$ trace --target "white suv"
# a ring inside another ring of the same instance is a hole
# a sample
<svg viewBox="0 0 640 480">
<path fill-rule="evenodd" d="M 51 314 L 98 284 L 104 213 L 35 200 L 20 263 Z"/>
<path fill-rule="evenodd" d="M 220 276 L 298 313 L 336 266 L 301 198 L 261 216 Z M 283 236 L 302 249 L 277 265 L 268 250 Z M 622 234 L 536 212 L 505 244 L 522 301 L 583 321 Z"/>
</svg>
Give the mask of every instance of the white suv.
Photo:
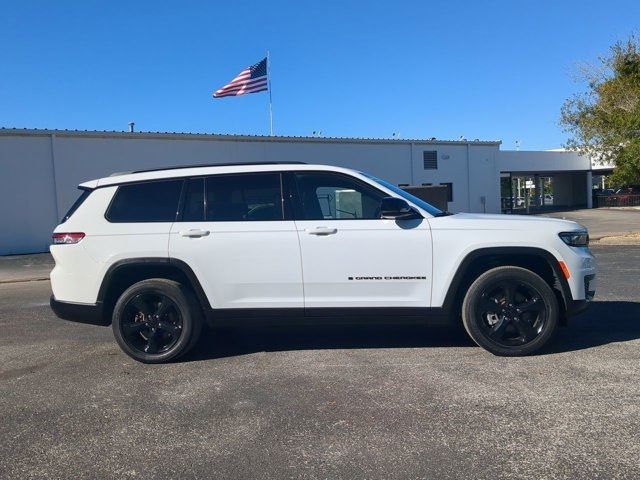
<svg viewBox="0 0 640 480">
<path fill-rule="evenodd" d="M 197 340 L 203 321 L 213 325 L 248 320 L 272 322 L 382 321 L 387 322 L 462 322 L 473 341 L 496 355 L 526 355 L 545 345 L 558 325 L 587 305 L 595 290 L 595 261 L 588 249 L 588 234 L 582 226 L 569 221 L 536 217 L 445 213 L 387 182 L 361 172 L 331 166 L 290 163 L 263 163 L 186 167 L 118 174 L 81 184 L 82 195 L 55 230 L 51 249 L 56 265 L 51 274 L 53 310 L 60 318 L 112 326 L 117 341 L 126 354 L 142 362 L 165 362 L 185 354 Z"/>
</svg>

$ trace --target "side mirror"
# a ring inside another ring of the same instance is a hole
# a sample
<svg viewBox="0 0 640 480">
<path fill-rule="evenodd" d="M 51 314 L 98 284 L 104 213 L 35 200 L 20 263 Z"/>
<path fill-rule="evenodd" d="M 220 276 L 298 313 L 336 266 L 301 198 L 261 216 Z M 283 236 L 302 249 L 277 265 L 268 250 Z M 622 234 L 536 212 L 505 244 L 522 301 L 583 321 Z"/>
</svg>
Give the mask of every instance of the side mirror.
<svg viewBox="0 0 640 480">
<path fill-rule="evenodd" d="M 422 218 L 422 216 L 411 207 L 404 199 L 393 197 L 384 197 L 381 201 L 380 210 L 381 208 L 381 218 L 384 219 L 407 220 L 411 219 Z"/>
</svg>

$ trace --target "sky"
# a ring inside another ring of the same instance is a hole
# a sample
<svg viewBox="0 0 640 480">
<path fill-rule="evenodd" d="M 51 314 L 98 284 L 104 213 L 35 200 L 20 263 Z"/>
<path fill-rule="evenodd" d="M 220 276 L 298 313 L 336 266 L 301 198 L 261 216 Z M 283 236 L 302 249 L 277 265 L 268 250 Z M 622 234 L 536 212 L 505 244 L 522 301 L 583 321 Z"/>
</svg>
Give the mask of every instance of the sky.
<svg viewBox="0 0 640 480">
<path fill-rule="evenodd" d="M 3 50 L 0 66 L 0 127 L 125 131 L 133 120 L 137 130 L 268 135 L 268 93 L 213 99 L 212 92 L 270 52 L 274 129 L 276 135 L 310 135 L 321 130 L 323 136 L 391 138 L 417 138 L 503 140 L 502 149 L 514 149 L 517 139 L 522 150 L 560 148 L 567 138 L 557 122 L 563 101 L 586 86 L 576 79 L 579 64 L 596 61 L 612 44 L 640 30 L 640 1 L 454 1 L 287 1 L 245 2 L 199 1 L 0 1 L 0 40 Z"/>
</svg>

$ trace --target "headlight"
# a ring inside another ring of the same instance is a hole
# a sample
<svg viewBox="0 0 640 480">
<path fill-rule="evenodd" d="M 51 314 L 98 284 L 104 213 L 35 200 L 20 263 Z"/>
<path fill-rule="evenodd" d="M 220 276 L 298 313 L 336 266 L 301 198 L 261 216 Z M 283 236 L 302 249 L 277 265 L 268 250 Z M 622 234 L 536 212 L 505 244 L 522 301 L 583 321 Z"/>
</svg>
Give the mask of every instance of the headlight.
<svg viewBox="0 0 640 480">
<path fill-rule="evenodd" d="M 587 247 L 589 244 L 589 236 L 587 231 L 575 231 L 571 232 L 562 232 L 558 234 L 559 236 L 567 245 L 575 247 Z"/>
</svg>

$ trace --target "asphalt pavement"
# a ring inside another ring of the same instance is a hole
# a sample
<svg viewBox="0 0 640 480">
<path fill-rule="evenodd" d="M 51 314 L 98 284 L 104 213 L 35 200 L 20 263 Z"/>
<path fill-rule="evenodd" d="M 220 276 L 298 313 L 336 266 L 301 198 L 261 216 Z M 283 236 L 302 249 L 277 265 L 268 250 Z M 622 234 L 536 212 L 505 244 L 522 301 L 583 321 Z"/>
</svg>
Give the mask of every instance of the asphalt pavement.
<svg viewBox="0 0 640 480">
<path fill-rule="evenodd" d="M 0 478 L 119 478 L 153 479 L 252 478 L 523 478 L 567 479 L 580 478 L 638 478 L 640 474 L 640 246 L 594 246 L 600 269 L 598 293 L 591 308 L 560 331 L 550 346 L 539 355 L 523 358 L 498 358 L 473 345 L 460 330 L 399 326 L 229 329 L 207 333 L 193 355 L 181 362 L 165 365 L 142 365 L 126 357 L 116 346 L 109 328 L 77 324 L 56 319 L 48 307 L 49 281 L 0 284 Z"/>
</svg>

